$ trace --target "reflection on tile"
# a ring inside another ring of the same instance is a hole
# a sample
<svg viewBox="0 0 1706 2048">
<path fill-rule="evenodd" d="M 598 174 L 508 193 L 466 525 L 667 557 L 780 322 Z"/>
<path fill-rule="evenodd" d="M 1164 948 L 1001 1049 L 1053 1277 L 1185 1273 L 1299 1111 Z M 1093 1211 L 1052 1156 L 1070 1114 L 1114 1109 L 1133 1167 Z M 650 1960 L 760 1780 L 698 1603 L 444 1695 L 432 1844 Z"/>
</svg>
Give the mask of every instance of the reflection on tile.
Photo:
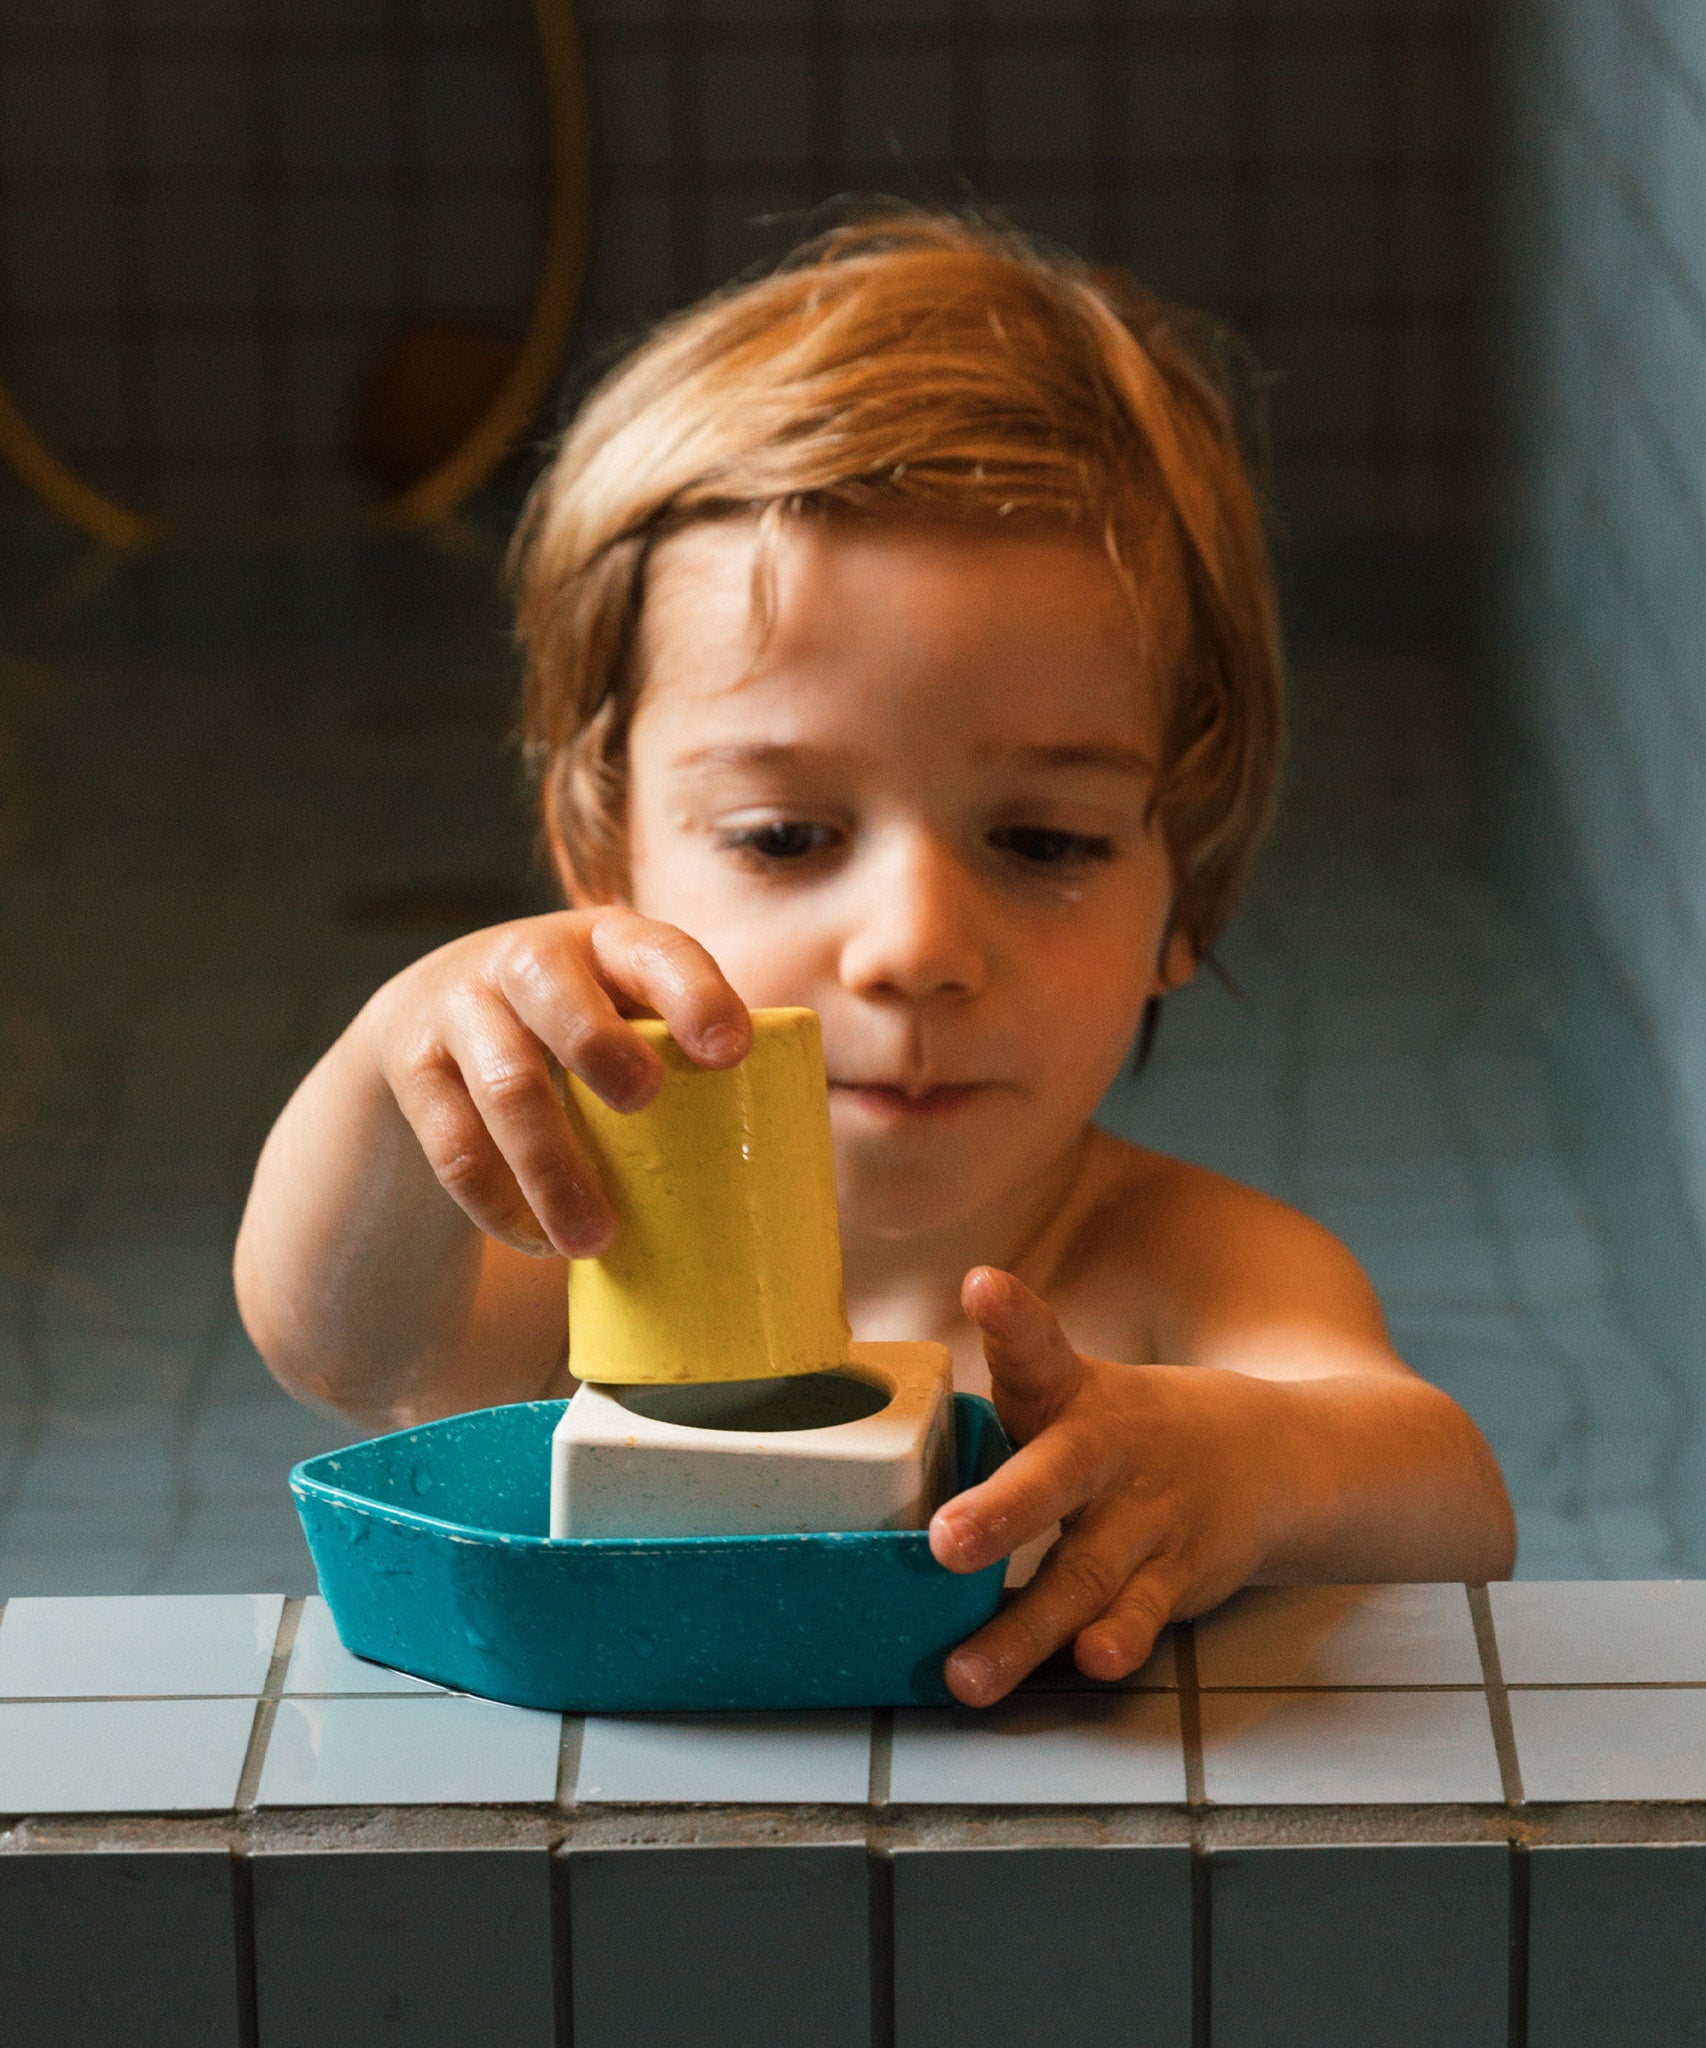
<svg viewBox="0 0 1706 2048">
<path fill-rule="evenodd" d="M 1328 1692 L 1206 1693 L 1201 1700 L 1206 1795 L 1218 1803 L 1256 1804 L 1497 1802 L 1503 1797 L 1487 1706 L 1480 1692 Z"/>
<path fill-rule="evenodd" d="M 549 1854 L 544 1848 L 262 1853 L 252 1857 L 256 1990 L 262 2042 L 316 2048 L 473 2048 L 486 2042 L 508 2048 L 550 2048 L 554 2038 Z"/>
<path fill-rule="evenodd" d="M 1215 1850 L 1210 1855 L 1213 1923 L 1212 2000 L 1215 2048 L 1278 2048 L 1278 2044 L 1352 2043 L 1373 2048 L 1502 2048 L 1507 2039 L 1509 1851 L 1501 1844 L 1448 1846 L 1261 1847 Z"/>
<path fill-rule="evenodd" d="M 1191 1852 L 1187 1846 L 1113 1846 L 1080 1847 L 899 1848 L 892 1853 L 896 2048 L 988 2048 L 997 2043 L 1185 2042 L 1191 2035 Z"/>
<path fill-rule="evenodd" d="M 1203 1687 L 1312 1687 L 1478 1685 L 1482 1675 L 1465 1588 L 1455 1584 L 1415 1585 L 1251 1588 L 1195 1623 L 1198 1676 Z"/>
<path fill-rule="evenodd" d="M 1706 1683 L 1706 1581 L 1508 1582 L 1488 1587 L 1502 1672 L 1506 1684 L 1633 1683 Z"/>
<path fill-rule="evenodd" d="M 799 1802 L 865 1803 L 869 1791 L 870 1717 L 864 1710 L 814 1713 L 698 1714 L 586 1717 L 576 1791 L 576 1800 L 644 1803 Z"/>
<path fill-rule="evenodd" d="M 1001 1805 L 1047 1804 L 1178 1803 L 1185 1799 L 1183 1751 L 1176 1694 L 1123 1694 L 1010 1698 L 989 1709 L 901 1709 L 895 1715 L 889 1794 L 891 1803 Z"/>
<path fill-rule="evenodd" d="M 224 1847 L 148 1853 L 0 1855 L 0 1928 L 28 1930 L 27 1938 L 0 1941 L 0 2002 L 7 2038 L 21 2048 L 108 2048 L 208 2048 L 241 2040 L 231 1857 Z"/>
<path fill-rule="evenodd" d="M 1629 1846 L 1537 1846 L 1530 1852 L 1529 1957 L 1529 2041 L 1533 2048 L 1600 2048 L 1627 2041 L 1682 2043 L 1697 2038 L 1706 2001 L 1706 1948 L 1699 1936 L 1706 1919 L 1706 1847 L 1696 1844 Z"/>
<path fill-rule="evenodd" d="M 1150 1656 L 1142 1666 L 1122 1680 L 1111 1682 L 1088 1678 L 1076 1668 L 1070 1645 L 1054 1654 L 1019 1684 L 1020 1692 L 1067 1692 L 1095 1694 L 1122 1691 L 1172 1690 L 1177 1686 L 1174 1633 L 1170 1626 L 1163 1630 Z"/>
<path fill-rule="evenodd" d="M 224 1694 L 256 1696 L 263 1689 L 282 1613 L 282 1594 L 12 1598 L 0 1626 L 0 1698 L 130 1697 Z"/>
<path fill-rule="evenodd" d="M 286 1699 L 279 1704 L 260 1780 L 259 1806 L 550 1802 L 555 1794 L 562 1717 L 449 1694 L 415 1699 L 381 1698 Z"/>
<path fill-rule="evenodd" d="M 1656 1688 L 1652 1689 L 1512 1690 L 1509 1699 L 1524 1795 L 1527 1800 L 1706 1800 L 1706 1688 Z"/>
<path fill-rule="evenodd" d="M 285 1694 L 366 1695 L 441 1693 L 447 1689 L 355 1656 L 343 1647 L 325 1599 L 315 1594 L 304 1601 L 283 1690 Z"/>
<path fill-rule="evenodd" d="M 0 1813 L 192 1812 L 228 1810 L 234 1803 L 256 1711 L 252 1699 L 78 1701 L 0 1704 Z"/>
</svg>

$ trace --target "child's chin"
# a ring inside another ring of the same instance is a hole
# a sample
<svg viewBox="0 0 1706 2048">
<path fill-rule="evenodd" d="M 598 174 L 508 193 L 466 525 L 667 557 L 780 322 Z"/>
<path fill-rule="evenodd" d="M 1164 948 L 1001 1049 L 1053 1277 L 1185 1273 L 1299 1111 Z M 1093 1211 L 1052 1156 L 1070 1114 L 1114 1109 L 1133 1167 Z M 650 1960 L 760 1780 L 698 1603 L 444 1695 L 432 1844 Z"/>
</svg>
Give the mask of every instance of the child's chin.
<svg viewBox="0 0 1706 2048">
<path fill-rule="evenodd" d="M 865 1142 L 842 1147 L 837 1180 L 841 1183 L 844 1227 L 884 1236 L 907 1236 L 946 1229 L 988 1205 L 994 1176 L 964 1148 L 937 1140 L 936 1144 Z"/>
</svg>

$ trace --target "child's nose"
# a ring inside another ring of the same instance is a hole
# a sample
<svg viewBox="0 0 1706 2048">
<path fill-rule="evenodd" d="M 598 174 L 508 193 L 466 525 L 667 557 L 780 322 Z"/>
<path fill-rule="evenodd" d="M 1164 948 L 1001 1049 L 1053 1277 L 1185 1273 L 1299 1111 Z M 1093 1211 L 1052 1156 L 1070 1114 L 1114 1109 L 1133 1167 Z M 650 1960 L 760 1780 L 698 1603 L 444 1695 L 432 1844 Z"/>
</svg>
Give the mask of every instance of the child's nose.
<svg viewBox="0 0 1706 2048">
<path fill-rule="evenodd" d="M 988 985 L 989 972 L 978 884 L 951 850 L 923 834 L 898 836 L 867 866 L 841 956 L 841 980 L 854 993 L 922 1001 L 941 996 L 975 997 Z"/>
</svg>

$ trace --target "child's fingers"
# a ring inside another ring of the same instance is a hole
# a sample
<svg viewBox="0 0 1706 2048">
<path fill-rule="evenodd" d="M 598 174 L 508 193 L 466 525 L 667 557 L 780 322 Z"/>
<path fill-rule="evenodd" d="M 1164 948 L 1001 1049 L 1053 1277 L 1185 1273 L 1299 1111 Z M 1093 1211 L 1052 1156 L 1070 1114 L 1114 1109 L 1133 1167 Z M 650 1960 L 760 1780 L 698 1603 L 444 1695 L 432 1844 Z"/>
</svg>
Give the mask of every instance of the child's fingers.
<svg viewBox="0 0 1706 2048">
<path fill-rule="evenodd" d="M 752 1039 L 750 1014 L 708 951 L 677 928 L 618 907 L 599 913 L 589 927 L 591 953 L 595 966 L 617 992 L 657 1013 L 687 1055 L 701 1065 L 719 1069 L 737 1064 L 750 1050 Z"/>
<path fill-rule="evenodd" d="M 443 1042 L 483 1132 L 472 1132 L 447 1101 L 442 1114 L 453 1129 L 453 1141 L 427 1153 L 439 1180 L 483 1229 L 509 1234 L 493 1225 L 507 1214 L 512 1186 L 552 1247 L 567 1257 L 594 1255 L 609 1243 L 615 1223 L 599 1178 L 574 1141 L 541 1046 L 501 1000 L 492 997 L 458 1004 Z"/>
<path fill-rule="evenodd" d="M 388 1078 L 394 1097 L 434 1175 L 479 1230 L 530 1254 L 543 1256 L 551 1247 L 478 1113 L 456 1066 L 446 1057 L 429 1068 L 425 1061 L 407 1062 Z"/>
<path fill-rule="evenodd" d="M 966 1705 L 986 1706 L 1001 1698 L 1035 1667 L 1109 1608 L 1151 1546 L 1129 1528 L 1117 1531 L 1087 1518 L 1058 1542 L 1029 1586 L 977 1633 L 949 1654 L 943 1670 L 950 1691 Z"/>
<path fill-rule="evenodd" d="M 937 1510 L 929 1526 L 930 1549 L 937 1562 L 954 1572 L 974 1572 L 1009 1555 L 1080 1508 L 1101 1489 L 1108 1475 L 1111 1437 L 1086 1416 L 1062 1421 L 1019 1450 L 982 1483 L 956 1495 Z"/>
<path fill-rule="evenodd" d="M 1104 1612 L 1077 1634 L 1074 1659 L 1084 1675 L 1110 1682 L 1126 1677 L 1148 1658 L 1161 1631 L 1175 1611 L 1181 1588 L 1176 1560 L 1159 1553 L 1136 1569 Z"/>
<path fill-rule="evenodd" d="M 988 1265 L 971 1268 L 962 1283 L 961 1302 L 968 1316 L 978 1325 L 998 1402 L 1004 1397 L 1020 1411 L 1038 1416 L 1034 1428 L 1069 1400 L 1084 1378 L 1083 1362 L 1068 1340 L 1052 1310 L 1012 1274 Z"/>
<path fill-rule="evenodd" d="M 553 943 L 520 933 L 500 956 L 497 971 L 498 991 L 520 1020 L 561 1065 L 617 1111 L 634 1111 L 653 1099 L 664 1077 L 663 1062 L 623 1017 L 581 950 L 581 941 L 562 931 Z"/>
</svg>

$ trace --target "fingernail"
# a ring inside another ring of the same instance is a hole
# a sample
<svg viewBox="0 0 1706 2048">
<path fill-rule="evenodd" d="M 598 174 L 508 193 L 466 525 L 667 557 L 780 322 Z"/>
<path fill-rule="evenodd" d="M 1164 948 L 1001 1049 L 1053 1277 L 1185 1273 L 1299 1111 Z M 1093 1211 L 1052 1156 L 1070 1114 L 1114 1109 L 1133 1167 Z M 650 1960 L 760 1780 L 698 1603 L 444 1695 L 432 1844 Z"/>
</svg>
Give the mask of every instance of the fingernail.
<svg viewBox="0 0 1706 2048">
<path fill-rule="evenodd" d="M 973 1532 L 967 1530 L 954 1519 L 939 1513 L 930 1527 L 931 1548 L 938 1562 L 950 1569 L 966 1568 L 972 1556 Z"/>
<path fill-rule="evenodd" d="M 567 1256 L 578 1258 L 599 1257 L 609 1247 L 615 1235 L 613 1222 L 606 1217 L 582 1219 L 568 1234 Z"/>
<path fill-rule="evenodd" d="M 642 1054 L 637 1054 L 626 1062 L 619 1073 L 612 1078 L 608 1090 L 610 1103 L 621 1112 L 643 1107 L 654 1091 L 655 1072 L 651 1062 Z"/>
<path fill-rule="evenodd" d="M 949 1660 L 956 1691 L 963 1696 L 969 1693 L 977 1703 L 993 1695 L 998 1689 L 998 1677 L 995 1666 L 989 1659 L 977 1654 L 964 1654 L 955 1656 Z"/>
<path fill-rule="evenodd" d="M 699 1048 L 702 1055 L 711 1061 L 733 1063 L 745 1052 L 745 1034 L 733 1027 L 724 1025 L 714 1025 L 702 1032 L 699 1038 Z"/>
</svg>

